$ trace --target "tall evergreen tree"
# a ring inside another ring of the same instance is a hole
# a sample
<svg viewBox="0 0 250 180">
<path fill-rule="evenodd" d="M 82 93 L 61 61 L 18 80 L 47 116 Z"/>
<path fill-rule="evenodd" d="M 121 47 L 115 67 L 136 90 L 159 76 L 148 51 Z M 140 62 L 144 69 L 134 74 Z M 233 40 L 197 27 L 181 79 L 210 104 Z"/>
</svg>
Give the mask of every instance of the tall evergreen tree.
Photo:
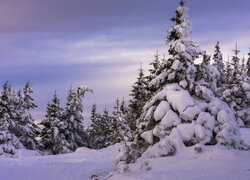
<svg viewBox="0 0 250 180">
<path fill-rule="evenodd" d="M 215 97 L 211 89 L 195 82 L 195 73 L 197 69 L 194 65 L 194 60 L 203 53 L 199 48 L 197 43 L 189 38 L 192 32 L 191 23 L 188 18 L 188 8 L 184 6 L 184 2 L 182 0 L 176 11 L 176 17 L 170 19 L 176 24 L 168 30 L 168 35 L 165 42 L 167 43 L 174 42 L 170 45 L 169 52 L 170 56 L 163 69 L 158 76 L 151 80 L 148 86 L 153 86 L 158 89 L 151 99 L 148 100 L 143 108 L 143 112 L 138 124 L 136 136 L 128 151 L 123 155 L 128 158 L 121 158 L 119 163 L 117 163 L 117 169 L 124 167 L 124 163 L 128 163 L 140 156 L 149 157 L 157 157 L 170 155 L 182 150 L 185 145 L 190 146 L 197 143 L 206 144 L 214 144 L 219 143 L 237 148 L 242 145 L 238 128 L 236 124 L 233 112 L 224 102 Z M 186 134 L 187 130 L 192 133 Z M 206 106 L 201 106 L 201 103 Z"/>
</svg>

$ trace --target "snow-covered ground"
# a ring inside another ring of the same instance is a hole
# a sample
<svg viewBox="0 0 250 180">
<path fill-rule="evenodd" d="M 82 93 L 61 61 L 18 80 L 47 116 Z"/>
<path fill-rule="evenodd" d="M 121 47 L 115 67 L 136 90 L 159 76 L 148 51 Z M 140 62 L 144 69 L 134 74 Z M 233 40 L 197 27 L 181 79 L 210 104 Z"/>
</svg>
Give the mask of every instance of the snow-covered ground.
<svg viewBox="0 0 250 180">
<path fill-rule="evenodd" d="M 140 157 L 136 163 L 129 166 L 128 172 L 120 174 L 113 175 L 110 179 L 115 180 L 117 179 L 122 180 L 150 180 L 155 179 L 160 180 L 164 180 L 168 179 L 173 180 L 237 180 L 250 180 L 250 151 L 243 151 L 228 149 L 224 147 L 220 146 L 202 146 L 203 151 L 200 153 L 195 152 L 193 147 L 187 147 L 181 152 L 174 156 L 156 158 L 146 159 Z M 250 144 L 250 129 L 242 128 L 241 131 L 242 137 L 246 143 Z"/>
<path fill-rule="evenodd" d="M 148 159 L 139 159 L 137 163 L 130 165 L 129 172 L 121 174 L 116 174 L 110 178 L 111 180 L 122 179 L 138 180 L 143 179 L 155 179 L 159 180 L 164 179 L 169 179 L 173 180 L 178 179 L 195 179 L 199 180 L 208 179 L 206 180 L 214 179 L 227 180 L 225 179 L 250 180 L 250 151 L 229 150 L 223 147 L 217 146 L 207 146 L 203 148 L 202 153 L 196 153 L 193 149 L 193 147 L 186 148 L 181 152 L 174 156 Z M 115 145 L 101 150 L 92 150 L 85 148 L 79 148 L 76 152 L 69 154 L 50 156 L 35 156 L 29 153 L 21 157 L 15 159 L 9 158 L 0 158 L 0 180 L 73 180 L 87 180 L 93 175 L 99 176 L 99 179 L 104 179 L 107 173 L 113 169 L 112 157 L 119 150 L 119 145 Z M 250 129 L 241 129 L 242 136 L 246 143 L 250 144 Z"/>
<path fill-rule="evenodd" d="M 117 152 L 120 145 L 118 144 L 108 148 L 99 150 L 92 150 L 85 148 L 81 148 L 77 149 L 75 153 L 68 154 L 49 156 L 40 156 L 22 157 L 14 159 L 10 158 L 4 158 L 0 159 L 0 180 L 88 180 L 93 175 L 104 176 L 113 169 L 113 164 L 112 159 L 113 155 Z"/>
</svg>

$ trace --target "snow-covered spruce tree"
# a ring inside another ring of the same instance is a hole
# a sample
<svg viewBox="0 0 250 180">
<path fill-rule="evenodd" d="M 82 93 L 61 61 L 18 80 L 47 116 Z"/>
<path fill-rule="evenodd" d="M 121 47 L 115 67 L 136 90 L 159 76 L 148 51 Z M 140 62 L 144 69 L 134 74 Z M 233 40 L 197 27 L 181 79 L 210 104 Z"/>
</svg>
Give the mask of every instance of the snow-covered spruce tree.
<svg viewBox="0 0 250 180">
<path fill-rule="evenodd" d="M 211 57 L 204 52 L 203 56 L 203 60 L 201 64 L 199 65 L 197 65 L 197 69 L 195 77 L 195 84 L 204 86 L 211 89 L 215 94 L 217 91 L 217 81 L 218 81 L 220 76 L 220 72 L 218 71 L 217 67 L 210 64 L 210 61 Z"/>
<path fill-rule="evenodd" d="M 241 60 L 241 66 L 240 71 L 241 69 L 241 74 L 243 74 L 243 76 L 246 76 L 247 71 L 246 67 L 244 53 L 243 56 Z"/>
<path fill-rule="evenodd" d="M 162 69 L 162 65 L 163 65 L 161 61 L 160 60 L 160 56 L 158 52 L 158 49 L 156 53 L 154 56 L 154 60 L 149 64 L 151 67 L 149 70 L 149 75 L 145 76 L 145 83 L 147 92 L 146 97 L 147 100 L 150 99 L 157 90 L 157 87 L 153 86 L 149 86 L 149 82 L 157 76 L 159 75 Z"/>
<path fill-rule="evenodd" d="M 91 113 L 91 118 L 90 116 L 91 123 L 87 130 L 87 131 L 89 135 L 90 142 L 90 146 L 95 149 L 102 148 L 103 142 L 100 142 L 99 138 L 102 138 L 102 132 L 103 130 L 101 126 L 102 126 L 101 121 L 101 116 L 98 112 L 97 114 L 96 105 L 97 104 L 93 104 L 92 106 Z"/>
<path fill-rule="evenodd" d="M 104 138 L 105 136 L 105 142 L 104 147 L 106 147 L 114 144 L 115 143 L 111 141 L 111 140 L 113 136 L 113 131 L 114 117 L 110 116 L 108 111 L 106 107 L 105 107 L 103 111 L 103 113 L 101 117 L 101 121 L 104 122 L 101 124 L 105 127 L 102 128 L 104 129 L 102 135 Z"/>
<path fill-rule="evenodd" d="M 21 143 L 12 130 L 16 125 L 15 122 L 16 115 L 15 108 L 15 99 L 13 99 L 12 93 L 11 86 L 6 82 L 3 87 L 0 98 L 0 156 L 9 156 L 14 157 L 16 153 L 17 149 L 23 147 Z"/>
<path fill-rule="evenodd" d="M 85 131 L 83 124 L 83 116 L 82 114 L 83 110 L 82 103 L 82 99 L 84 96 L 85 92 L 92 92 L 92 90 L 84 86 L 80 86 L 82 87 L 78 87 L 76 92 L 74 92 L 71 88 L 70 91 L 69 90 L 66 106 L 61 119 L 58 123 L 58 132 L 56 132 L 57 136 L 56 142 L 58 145 L 53 150 L 56 154 L 67 153 L 71 152 L 75 150 L 79 147 L 86 146 L 88 146 L 88 136 L 86 132 Z"/>
<path fill-rule="evenodd" d="M 147 85 L 146 81 L 142 67 L 139 69 L 139 73 L 137 79 L 137 80 L 132 87 L 131 93 L 130 94 L 131 98 L 129 101 L 129 108 L 128 110 L 132 120 L 131 123 L 130 127 L 133 133 L 135 131 L 136 127 L 136 120 L 139 119 L 140 115 L 142 114 L 143 108 L 147 100 Z"/>
<path fill-rule="evenodd" d="M 245 74 L 247 73 L 242 73 L 241 68 L 240 62 L 240 58 L 238 57 L 239 51 L 236 45 L 236 50 L 234 50 L 235 53 L 232 59 L 232 68 L 230 68 L 228 64 L 227 71 L 227 76 L 229 77 L 227 80 L 219 90 L 218 93 L 219 93 L 219 97 L 229 105 L 235 112 L 236 119 L 239 126 L 245 126 L 243 125 L 249 126 L 250 124 L 250 82 L 249 77 Z M 228 73 L 232 73 L 231 75 Z"/>
<path fill-rule="evenodd" d="M 111 138 L 111 142 L 114 143 L 120 142 L 122 141 L 126 141 L 126 142 L 132 139 L 131 131 L 127 121 L 124 114 L 123 113 L 121 109 L 122 106 L 120 104 L 119 99 L 116 99 L 116 103 L 114 107 L 113 116 L 114 114 L 113 125 L 113 137 Z"/>
<path fill-rule="evenodd" d="M 45 154 L 58 154 L 57 147 L 61 145 L 57 143 L 61 143 L 60 138 L 60 136 L 58 136 L 59 128 L 59 124 L 62 118 L 62 114 L 63 110 L 60 106 L 60 101 L 58 97 L 57 96 L 56 91 L 53 97 L 52 102 L 53 103 L 48 103 L 46 112 L 45 119 L 42 120 L 40 124 L 44 126 L 44 127 L 41 132 L 41 142 L 43 146 L 43 150 Z"/>
<path fill-rule="evenodd" d="M 111 145 L 115 143 L 111 142 L 111 139 L 114 135 L 112 127 L 113 118 L 109 116 L 108 111 L 106 108 L 103 110 L 103 114 L 96 113 L 96 105 L 93 105 L 92 107 L 91 120 L 91 124 L 89 129 L 88 130 L 92 144 L 92 148 L 96 148 L 98 149 L 106 147 Z"/>
<path fill-rule="evenodd" d="M 40 128 L 35 124 L 31 114 L 30 111 L 31 110 L 37 107 L 34 103 L 34 99 L 30 96 L 33 92 L 32 88 L 31 87 L 32 83 L 28 82 L 23 89 L 23 91 L 19 90 L 17 94 L 17 100 L 15 108 L 16 114 L 17 115 L 15 119 L 15 126 L 9 128 L 11 128 L 11 129 L 15 134 L 21 142 L 27 149 L 38 150 L 41 148 L 41 144 L 36 140 L 36 138 L 40 133 Z"/>
<path fill-rule="evenodd" d="M 129 109 L 125 102 L 125 99 L 123 98 L 120 104 L 120 110 L 123 115 L 125 120 L 126 120 L 126 123 L 129 127 L 130 132 L 131 130 L 131 126 L 133 126 L 132 124 L 134 123 L 133 119 L 129 111 Z"/>
<path fill-rule="evenodd" d="M 186 146 L 190 146 L 197 143 L 204 144 L 221 144 L 231 146 L 235 148 L 241 147 L 242 143 L 239 131 L 233 111 L 229 108 L 227 104 L 215 97 L 211 90 L 205 86 L 194 83 L 194 76 L 196 69 L 194 65 L 194 61 L 202 52 L 199 48 L 197 43 L 190 39 L 191 29 L 191 22 L 189 21 L 187 13 L 188 9 L 184 5 L 182 0 L 176 11 L 176 17 L 171 19 L 176 23 L 168 31 L 169 34 L 166 39 L 167 43 L 173 42 L 169 50 L 170 57 L 166 63 L 166 68 L 154 79 L 150 83 L 159 89 L 150 100 L 149 99 L 143 109 L 143 113 L 141 117 L 141 122 L 137 128 L 137 135 L 134 141 L 126 153 L 126 160 L 123 158 L 118 161 L 116 168 L 119 170 L 124 167 L 124 163 L 130 162 L 141 156 L 148 157 L 157 157 L 171 155 L 181 150 Z"/>
<path fill-rule="evenodd" d="M 153 66 L 149 69 L 149 75 L 145 78 L 149 81 L 150 81 L 156 77 L 159 69 L 160 69 L 161 63 L 159 57 L 159 56 L 158 49 L 155 55 L 154 54 L 154 59 L 149 65 Z"/>
<path fill-rule="evenodd" d="M 225 63 L 225 71 L 224 69 L 225 73 L 225 80 L 223 84 L 231 84 L 232 80 L 232 69 L 230 59 L 228 55 L 228 59 Z"/>
<path fill-rule="evenodd" d="M 213 61 L 213 66 L 215 66 L 219 72 L 220 73 L 216 80 L 217 82 L 217 87 L 221 87 L 221 86 L 225 80 L 224 67 L 223 61 L 222 54 L 220 50 L 220 45 L 218 41 L 217 44 L 216 43 L 213 57 L 214 63 Z"/>
</svg>

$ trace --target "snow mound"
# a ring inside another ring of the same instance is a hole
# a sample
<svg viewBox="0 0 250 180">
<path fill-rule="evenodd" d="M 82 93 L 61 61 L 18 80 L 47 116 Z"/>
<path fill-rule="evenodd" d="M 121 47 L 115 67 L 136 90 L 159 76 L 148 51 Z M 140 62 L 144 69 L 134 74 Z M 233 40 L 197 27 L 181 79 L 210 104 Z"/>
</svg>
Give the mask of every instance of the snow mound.
<svg viewBox="0 0 250 180">
<path fill-rule="evenodd" d="M 173 180 L 186 179 L 202 179 L 206 180 L 215 179 L 240 179 L 245 180 L 249 179 L 249 173 L 250 151 L 245 151 L 229 149 L 219 145 L 213 146 L 197 145 L 189 147 L 182 146 L 182 150 L 174 156 L 170 156 L 172 152 L 171 146 L 173 141 L 166 137 L 157 143 L 150 149 L 144 152 L 142 156 L 135 162 L 126 166 L 126 172 L 113 172 L 109 179 L 112 180 L 120 179 L 143 180 L 148 180 L 155 179 L 162 180 L 169 179 Z M 241 129 L 242 137 L 245 141 L 250 143 L 250 129 L 245 128 Z M 176 135 L 174 137 L 181 138 L 176 129 L 172 133 Z M 198 146 L 199 151 L 196 150 Z"/>
<path fill-rule="evenodd" d="M 184 112 L 188 106 L 189 107 L 190 107 L 195 105 L 193 99 L 188 92 L 182 88 L 177 84 L 173 83 L 175 84 L 169 84 L 165 87 L 166 93 L 166 97 L 169 103 L 170 103 L 174 110 L 178 111 L 180 113 Z"/>
</svg>

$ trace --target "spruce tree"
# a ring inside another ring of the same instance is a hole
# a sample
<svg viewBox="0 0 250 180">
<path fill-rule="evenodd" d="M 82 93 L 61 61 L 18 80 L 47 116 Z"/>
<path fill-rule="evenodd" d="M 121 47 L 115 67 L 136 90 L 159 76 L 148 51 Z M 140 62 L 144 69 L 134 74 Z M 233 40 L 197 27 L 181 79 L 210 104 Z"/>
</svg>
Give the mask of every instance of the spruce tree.
<svg viewBox="0 0 250 180">
<path fill-rule="evenodd" d="M 151 68 L 147 71 L 149 71 L 149 75 L 145 76 L 146 93 L 146 96 L 147 100 L 149 99 L 159 90 L 158 87 L 151 84 L 152 85 L 148 84 L 161 73 L 161 71 L 164 67 L 164 59 L 161 59 L 160 61 L 160 56 L 158 52 L 158 49 L 155 55 L 154 56 L 154 60 L 148 65 L 151 65 Z"/>
<path fill-rule="evenodd" d="M 32 88 L 31 87 L 32 83 L 28 82 L 23 89 L 23 91 L 19 90 L 17 94 L 17 99 L 18 97 L 16 109 L 17 113 L 17 118 L 15 119 L 16 125 L 13 129 L 16 135 L 22 143 L 27 149 L 38 150 L 41 148 L 41 144 L 36 140 L 36 138 L 40 133 L 40 129 L 34 122 L 34 120 L 30 112 L 33 109 L 37 107 L 34 103 L 34 99 L 30 96 L 33 92 Z"/>
<path fill-rule="evenodd" d="M 203 55 L 203 60 L 201 64 L 197 66 L 196 76 L 195 80 L 195 84 L 201 85 L 211 89 L 215 94 L 217 91 L 217 85 L 219 80 L 220 74 L 216 66 L 212 66 L 210 63 L 211 56 L 207 55 L 205 51 Z"/>
<path fill-rule="evenodd" d="M 136 120 L 139 119 L 141 114 L 142 114 L 143 108 L 147 100 L 147 85 L 146 81 L 142 67 L 140 67 L 138 75 L 137 80 L 132 87 L 131 93 L 130 94 L 131 98 L 129 101 L 129 113 L 131 116 L 131 122 L 130 127 L 132 131 L 135 131 L 136 127 Z"/>
<path fill-rule="evenodd" d="M 149 70 L 149 74 L 146 78 L 149 82 L 158 75 L 159 72 L 158 72 L 160 68 L 161 65 L 160 58 L 158 51 L 158 49 L 156 53 L 154 56 L 154 60 L 149 64 L 151 67 Z"/>
<path fill-rule="evenodd" d="M 103 132 L 101 121 L 101 115 L 97 113 L 96 106 L 96 104 L 94 104 L 92 105 L 91 114 L 91 118 L 90 116 L 91 123 L 90 127 L 87 130 L 87 131 L 89 134 L 91 146 L 93 148 L 102 148 L 103 146 L 103 142 L 100 142 L 99 138 L 102 137 L 102 130 Z"/>
<path fill-rule="evenodd" d="M 244 76 L 246 76 L 247 71 L 246 67 L 244 53 L 243 56 L 241 60 L 241 67 L 240 71 L 241 69 L 241 74 Z"/>
<path fill-rule="evenodd" d="M 102 135 L 105 139 L 104 147 L 106 147 L 115 144 L 111 141 L 113 134 L 113 126 L 114 118 L 110 116 L 108 111 L 106 107 L 105 107 L 103 111 L 103 113 L 101 117 L 101 121 L 103 126 L 102 127 L 103 130 Z"/>
<path fill-rule="evenodd" d="M 128 141 L 132 139 L 131 131 L 130 129 L 127 121 L 124 114 L 123 113 L 121 107 L 122 107 L 124 111 L 124 106 L 121 106 L 119 100 L 120 99 L 116 99 L 116 103 L 114 107 L 113 116 L 114 114 L 113 127 L 114 135 L 112 139 L 112 142 L 115 143 L 123 141 Z"/>
<path fill-rule="evenodd" d="M 176 24 L 168 30 L 169 34 L 164 42 L 168 43 L 172 42 L 169 49 L 170 58 L 166 61 L 165 68 L 161 70 L 160 74 L 150 81 L 149 86 L 154 86 L 159 90 L 148 100 L 143 108 L 143 112 L 137 127 L 135 139 L 126 153 L 127 158 L 122 158 L 117 165 L 117 169 L 124 167 L 124 163 L 131 162 L 141 156 L 150 157 L 157 157 L 171 155 L 182 150 L 183 146 L 190 146 L 197 143 L 206 144 L 221 144 L 237 148 L 243 146 L 233 112 L 225 103 L 217 98 L 213 93 L 210 88 L 199 84 L 195 83 L 195 74 L 197 69 L 194 65 L 194 60 L 204 53 L 199 48 L 197 43 L 189 38 L 192 32 L 191 23 L 188 18 L 187 9 L 184 5 L 182 0 L 176 11 L 176 17 L 170 19 Z"/>
<path fill-rule="evenodd" d="M 82 100 L 83 96 L 84 98 L 85 92 L 92 92 L 92 90 L 84 86 L 80 86 L 82 87 L 78 87 L 76 92 L 74 92 L 71 88 L 68 94 L 66 106 L 61 120 L 58 125 L 58 129 L 57 136 L 59 137 L 57 143 L 61 145 L 57 147 L 56 152 L 61 153 L 66 153 L 74 151 L 79 147 L 86 146 L 87 148 L 88 144 L 88 137 L 86 132 L 85 131 L 83 123 L 83 117 L 82 113 L 83 111 Z"/>
<path fill-rule="evenodd" d="M 105 106 L 102 114 L 97 113 L 96 111 L 96 107 L 95 103 L 92 107 L 91 119 L 91 123 L 88 129 L 88 131 L 91 141 L 92 141 L 91 146 L 93 148 L 98 149 L 106 147 L 114 144 L 117 143 L 117 138 L 116 140 L 117 135 L 117 131 L 114 130 L 114 126 L 113 122 L 114 118 L 110 116 L 109 115 L 108 111 Z"/>
<path fill-rule="evenodd" d="M 43 150 L 44 150 L 46 154 L 59 154 L 57 147 L 60 146 L 59 142 L 61 142 L 60 139 L 62 137 L 58 136 L 58 134 L 59 124 L 62 119 L 62 114 L 63 110 L 60 106 L 60 101 L 57 96 L 56 91 L 53 97 L 52 102 L 53 103 L 49 103 L 48 102 L 47 107 L 45 118 L 40 124 L 44 126 L 41 133 L 41 142 L 43 145 Z"/>
<path fill-rule="evenodd" d="M 14 157 L 16 153 L 17 149 L 21 148 L 23 147 L 21 143 L 17 137 L 16 136 L 13 129 L 15 129 L 16 125 L 15 120 L 16 116 L 14 103 L 15 101 L 11 98 L 12 92 L 11 87 L 7 82 L 3 85 L 3 89 L 1 93 L 0 100 L 0 153 L 1 157 L 2 155 Z"/>
<path fill-rule="evenodd" d="M 216 80 L 217 82 L 217 87 L 219 87 L 223 84 L 225 80 L 224 67 L 223 61 L 222 54 L 220 50 L 220 45 L 218 41 L 217 44 L 216 43 L 213 57 L 214 63 L 213 61 L 213 66 L 216 67 L 220 74 L 219 73 L 219 78 L 218 76 Z"/>
</svg>

